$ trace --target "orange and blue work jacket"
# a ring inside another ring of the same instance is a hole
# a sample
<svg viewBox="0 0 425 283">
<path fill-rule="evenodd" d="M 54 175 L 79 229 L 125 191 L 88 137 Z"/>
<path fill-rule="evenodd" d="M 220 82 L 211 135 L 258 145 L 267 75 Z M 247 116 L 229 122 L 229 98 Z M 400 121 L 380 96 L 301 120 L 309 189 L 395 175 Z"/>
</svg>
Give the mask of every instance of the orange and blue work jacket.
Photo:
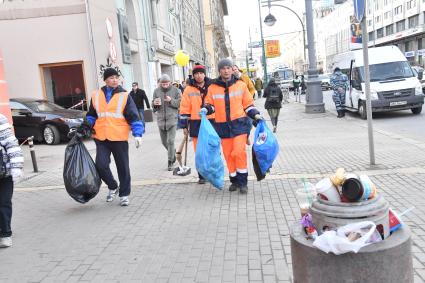
<svg viewBox="0 0 425 283">
<path fill-rule="evenodd" d="M 208 88 L 211 81 L 209 78 L 205 78 L 205 82 L 202 88 L 196 85 L 194 81 L 186 87 L 183 93 L 181 102 L 180 103 L 179 118 L 179 122 L 178 124 L 179 128 L 189 128 L 189 135 L 192 137 L 196 137 L 198 136 L 201 120 L 199 113 L 201 108 L 204 106 L 204 100 L 207 94 Z M 214 124 L 214 114 L 212 114 L 207 116 L 211 123 Z"/>
<path fill-rule="evenodd" d="M 207 95 L 205 99 L 205 108 L 207 108 L 208 112 L 207 114 L 215 113 L 215 123 L 214 125 L 218 135 L 222 138 L 231 138 L 243 134 L 249 134 L 252 127 L 252 120 L 259 112 L 255 107 L 253 103 L 254 101 L 246 85 L 243 81 L 233 76 L 228 82 L 224 82 L 221 78 L 215 79 L 209 87 Z"/>
</svg>

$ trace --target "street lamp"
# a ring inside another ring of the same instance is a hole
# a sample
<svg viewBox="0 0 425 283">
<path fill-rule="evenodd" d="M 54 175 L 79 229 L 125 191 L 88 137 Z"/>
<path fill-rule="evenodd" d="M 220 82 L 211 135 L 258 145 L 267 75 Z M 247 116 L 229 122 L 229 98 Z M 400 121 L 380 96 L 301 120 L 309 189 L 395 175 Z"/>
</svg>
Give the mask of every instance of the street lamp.
<svg viewBox="0 0 425 283">
<path fill-rule="evenodd" d="M 270 12 L 269 15 L 266 16 L 264 20 L 264 23 L 268 26 L 270 27 L 274 25 L 277 20 L 276 19 Z"/>
<path fill-rule="evenodd" d="M 275 2 L 280 2 L 284 0 L 267 0 L 262 3 L 266 3 L 267 5 L 262 7 L 268 7 L 269 9 L 274 6 L 281 7 L 286 9 L 290 11 L 297 16 L 303 28 L 304 54 L 304 62 L 306 58 L 305 52 L 305 48 L 308 47 L 309 61 L 307 88 L 305 111 L 307 113 L 321 113 L 325 112 L 323 100 L 323 94 L 321 88 L 321 83 L 318 79 L 318 75 L 314 37 L 313 14 L 312 4 L 312 0 L 305 0 L 306 17 L 307 27 L 307 34 L 308 46 L 306 46 L 305 41 L 305 32 L 306 30 L 303 22 L 296 12 L 289 8 L 283 5 L 275 4 Z M 275 17 L 269 13 L 269 19 L 267 25 L 272 26 L 276 21 Z"/>
</svg>

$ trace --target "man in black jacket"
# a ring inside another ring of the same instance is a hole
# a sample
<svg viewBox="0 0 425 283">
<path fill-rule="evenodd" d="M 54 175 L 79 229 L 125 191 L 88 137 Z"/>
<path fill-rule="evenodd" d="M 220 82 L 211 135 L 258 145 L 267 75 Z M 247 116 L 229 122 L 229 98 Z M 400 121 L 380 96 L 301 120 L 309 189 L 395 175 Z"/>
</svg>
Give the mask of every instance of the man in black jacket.
<svg viewBox="0 0 425 283">
<path fill-rule="evenodd" d="M 144 90 L 138 88 L 138 83 L 136 82 L 135 81 L 132 85 L 132 90 L 129 94 L 132 98 L 135 103 L 139 113 L 140 117 L 144 124 L 144 103 L 146 103 L 147 108 L 150 109 L 150 106 L 149 101 L 146 94 Z"/>
</svg>

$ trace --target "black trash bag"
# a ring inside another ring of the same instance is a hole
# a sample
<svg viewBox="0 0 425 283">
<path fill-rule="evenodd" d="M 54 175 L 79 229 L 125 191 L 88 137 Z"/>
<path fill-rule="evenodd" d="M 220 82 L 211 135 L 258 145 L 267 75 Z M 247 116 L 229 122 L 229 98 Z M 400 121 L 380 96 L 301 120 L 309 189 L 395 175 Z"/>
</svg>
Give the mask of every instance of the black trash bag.
<svg viewBox="0 0 425 283">
<path fill-rule="evenodd" d="M 93 198 L 98 194 L 101 184 L 101 179 L 96 167 L 95 163 L 91 157 L 87 149 L 82 142 L 82 135 L 77 132 L 68 144 L 65 151 L 65 157 L 63 173 L 63 177 L 66 189 L 69 195 L 76 201 L 84 204 Z"/>
<path fill-rule="evenodd" d="M 257 181 L 260 181 L 264 179 L 265 177 L 266 176 L 262 174 L 260 167 L 255 154 L 254 147 L 252 147 L 252 159 L 253 167 L 256 177 L 257 177 Z"/>
</svg>

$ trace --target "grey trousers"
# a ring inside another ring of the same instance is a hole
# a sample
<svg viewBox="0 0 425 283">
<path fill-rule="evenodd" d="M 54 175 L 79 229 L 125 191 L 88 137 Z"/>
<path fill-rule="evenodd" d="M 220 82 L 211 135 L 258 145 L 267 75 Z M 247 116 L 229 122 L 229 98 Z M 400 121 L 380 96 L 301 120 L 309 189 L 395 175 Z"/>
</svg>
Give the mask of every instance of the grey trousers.
<svg viewBox="0 0 425 283">
<path fill-rule="evenodd" d="M 175 145 L 176 127 L 178 126 L 172 126 L 172 127 L 167 130 L 166 130 L 159 128 L 160 133 L 161 141 L 163 145 L 168 152 L 168 161 L 174 163 L 175 161 Z"/>
</svg>

